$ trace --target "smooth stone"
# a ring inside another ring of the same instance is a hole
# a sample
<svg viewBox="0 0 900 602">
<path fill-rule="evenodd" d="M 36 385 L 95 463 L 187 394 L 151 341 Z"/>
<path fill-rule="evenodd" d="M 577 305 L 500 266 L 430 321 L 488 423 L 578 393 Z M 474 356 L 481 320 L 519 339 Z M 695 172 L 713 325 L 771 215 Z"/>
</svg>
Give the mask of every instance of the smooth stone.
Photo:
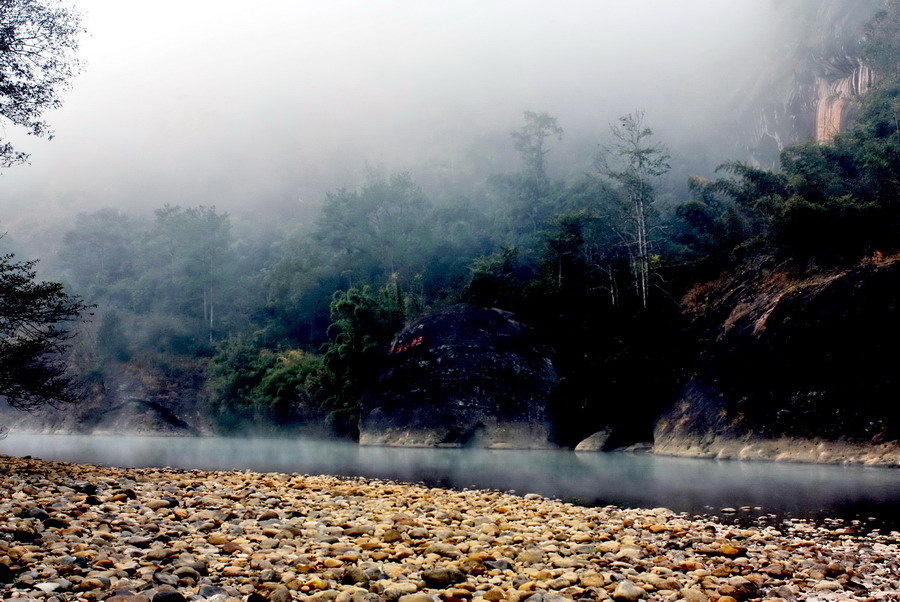
<svg viewBox="0 0 900 602">
<path fill-rule="evenodd" d="M 410 594 L 404 595 L 398 598 L 397 602 L 435 602 L 435 598 L 427 594 L 421 593 Z"/>
<path fill-rule="evenodd" d="M 465 582 L 466 578 L 465 574 L 457 568 L 451 567 L 436 567 L 436 568 L 424 571 L 420 574 L 427 587 L 437 589 L 443 589 L 455 584 Z"/>
<path fill-rule="evenodd" d="M 597 552 L 603 554 L 608 553 L 612 553 L 614 554 L 619 552 L 622 546 L 619 542 L 614 540 L 601 542 L 597 546 Z"/>
<path fill-rule="evenodd" d="M 36 584 L 34 587 L 46 593 L 50 593 L 54 592 L 58 589 L 60 589 L 60 584 L 53 582 L 49 582 L 45 583 Z"/>
<path fill-rule="evenodd" d="M 370 580 L 370 576 L 361 567 L 355 566 L 350 566 L 345 571 L 342 580 L 343 583 L 348 584 L 355 584 L 359 583 L 364 584 L 368 584 Z"/>
<path fill-rule="evenodd" d="M 185 567 L 180 567 L 174 570 L 172 573 L 175 577 L 180 578 L 187 577 L 192 579 L 196 582 L 201 578 L 200 573 L 193 568 L 188 566 L 183 566 Z"/>
<path fill-rule="evenodd" d="M 628 546 L 621 549 L 615 555 L 616 560 L 627 560 L 633 562 L 640 560 L 643 557 L 644 553 L 642 549 L 635 547 Z"/>
<path fill-rule="evenodd" d="M 696 588 L 686 588 L 681 590 L 680 594 L 681 598 L 689 602 L 708 602 L 708 595 L 701 590 Z"/>
<path fill-rule="evenodd" d="M 226 590 L 222 587 L 210 585 L 202 585 L 199 590 L 199 595 L 204 598 L 211 598 L 218 595 L 227 595 Z"/>
<path fill-rule="evenodd" d="M 612 432 L 611 429 L 607 428 L 596 432 L 579 442 L 573 451 L 580 452 L 595 452 L 604 451 Z"/>
<path fill-rule="evenodd" d="M 580 584 L 584 587 L 590 587 L 601 588 L 606 586 L 606 580 L 602 574 L 594 571 L 584 574 L 580 578 Z"/>
<path fill-rule="evenodd" d="M 508 570 L 513 568 L 513 564 L 508 560 L 504 558 L 500 558 L 495 560 L 486 560 L 484 564 L 489 567 L 494 569 L 503 571 Z"/>
<path fill-rule="evenodd" d="M 105 588 L 107 584 L 103 584 L 105 583 L 99 579 L 93 578 L 83 580 L 77 584 L 77 589 L 81 591 L 96 590 Z"/>
<path fill-rule="evenodd" d="M 359 525 L 355 526 L 349 527 L 343 530 L 343 535 L 354 536 L 371 535 L 375 530 L 375 525 Z"/>
<path fill-rule="evenodd" d="M 458 547 L 450 544 L 442 543 L 433 543 L 426 547 L 424 554 L 435 554 L 450 558 L 456 558 L 462 555 Z"/>
<path fill-rule="evenodd" d="M 272 591 L 269 595 L 269 600 L 272 602 L 288 602 L 293 599 L 290 590 L 285 587 L 279 587 Z"/>
<path fill-rule="evenodd" d="M 187 602 L 187 599 L 180 593 L 176 591 L 162 591 L 157 593 L 152 597 L 152 602 Z"/>
<path fill-rule="evenodd" d="M 175 586 L 178 585 L 179 578 L 175 575 L 162 572 L 157 572 L 153 574 L 153 580 L 158 583 L 165 585 Z"/>
<path fill-rule="evenodd" d="M 396 599 L 403 595 L 415 593 L 417 592 L 419 588 L 415 583 L 407 582 L 398 582 L 384 589 L 382 596 L 387 599 Z"/>
<path fill-rule="evenodd" d="M 153 548 L 146 554 L 146 558 L 149 560 L 161 561 L 170 558 L 176 554 L 174 550 L 167 548 Z"/>
<path fill-rule="evenodd" d="M 125 539 L 125 544 L 140 548 L 148 548 L 153 543 L 153 539 L 149 537 L 143 536 L 136 536 Z"/>
<path fill-rule="evenodd" d="M 537 563 L 542 561 L 544 554 L 543 548 L 533 547 L 520 552 L 516 558 L 517 562 L 528 565 Z"/>
<path fill-rule="evenodd" d="M 501 588 L 494 587 L 484 593 L 482 597 L 486 600 L 493 602 L 501 601 L 506 599 L 506 594 Z"/>
<path fill-rule="evenodd" d="M 623 580 L 618 583 L 613 593 L 613 598 L 617 600 L 624 600 L 628 602 L 633 602 L 644 596 L 645 590 L 639 587 L 629 580 Z"/>
</svg>

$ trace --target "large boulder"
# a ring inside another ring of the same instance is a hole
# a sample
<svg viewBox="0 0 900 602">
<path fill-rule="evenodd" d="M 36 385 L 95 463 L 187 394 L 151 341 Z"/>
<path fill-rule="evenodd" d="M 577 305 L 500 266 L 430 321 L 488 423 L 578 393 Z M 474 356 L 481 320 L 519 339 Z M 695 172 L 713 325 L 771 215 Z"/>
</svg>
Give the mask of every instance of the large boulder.
<svg viewBox="0 0 900 602">
<path fill-rule="evenodd" d="M 402 331 L 387 352 L 379 381 L 374 388 L 362 401 L 360 425 L 360 444 L 399 446 L 470 446 L 500 448 L 551 448 L 551 426 L 548 417 L 548 402 L 558 385 L 550 348 L 542 343 L 533 329 L 516 321 L 510 313 L 460 304 L 444 309 L 419 320 Z"/>
</svg>

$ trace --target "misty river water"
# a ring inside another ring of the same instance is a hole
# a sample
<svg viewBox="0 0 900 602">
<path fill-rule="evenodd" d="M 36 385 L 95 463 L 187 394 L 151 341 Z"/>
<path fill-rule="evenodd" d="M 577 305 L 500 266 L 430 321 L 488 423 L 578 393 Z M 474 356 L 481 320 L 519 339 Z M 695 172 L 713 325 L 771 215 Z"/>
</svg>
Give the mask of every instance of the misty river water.
<svg viewBox="0 0 900 602">
<path fill-rule="evenodd" d="M 644 454 L 547 451 L 359 447 L 352 443 L 327 440 L 199 437 L 195 438 L 13 434 L 0 441 L 0 454 L 124 467 L 165 467 L 212 470 L 244 470 L 356 476 L 414 482 L 443 487 L 510 490 L 520 494 L 535 493 L 583 504 L 658 507 L 699 514 L 722 514 L 722 508 L 734 508 L 736 513 L 726 512 L 724 517 L 781 519 L 788 517 L 821 519 L 830 517 L 864 521 L 895 530 L 900 524 L 900 469 L 792 463 L 723 461 L 667 457 Z"/>
</svg>

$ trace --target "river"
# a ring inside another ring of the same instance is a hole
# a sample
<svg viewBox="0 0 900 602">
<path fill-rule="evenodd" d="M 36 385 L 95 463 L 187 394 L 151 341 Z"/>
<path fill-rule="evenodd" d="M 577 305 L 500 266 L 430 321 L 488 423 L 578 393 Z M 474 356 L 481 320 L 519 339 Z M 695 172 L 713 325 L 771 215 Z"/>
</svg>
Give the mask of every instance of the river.
<svg viewBox="0 0 900 602">
<path fill-rule="evenodd" d="M 304 439 L 225 438 L 207 437 L 192 438 L 13 434 L 0 441 L 0 454 L 122 467 L 167 467 L 212 470 L 237 470 L 354 476 L 426 483 L 431 486 L 509 490 L 522 494 L 534 493 L 584 504 L 659 507 L 697 514 L 716 514 L 733 520 L 802 518 L 860 520 L 872 527 L 900 529 L 900 469 L 794 463 L 722 461 L 667 457 L 644 454 L 547 451 L 359 447 L 353 443 Z"/>
</svg>

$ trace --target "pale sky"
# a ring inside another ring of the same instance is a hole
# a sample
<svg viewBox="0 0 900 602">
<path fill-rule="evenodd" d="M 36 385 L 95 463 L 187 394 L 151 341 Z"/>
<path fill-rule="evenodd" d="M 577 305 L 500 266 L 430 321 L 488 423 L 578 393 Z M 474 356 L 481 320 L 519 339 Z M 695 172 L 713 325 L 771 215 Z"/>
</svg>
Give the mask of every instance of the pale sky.
<svg viewBox="0 0 900 602">
<path fill-rule="evenodd" d="M 501 166 L 515 158 L 507 133 L 520 125 L 524 109 L 555 114 L 569 141 L 598 139 L 617 116 L 642 108 L 658 130 L 677 137 L 701 129 L 725 113 L 755 65 L 753 57 L 771 26 L 773 3 L 768 0 L 562 0 L 554 3 L 531 0 L 259 0 L 253 3 L 215 0 L 76 0 L 89 33 L 82 43 L 83 72 L 63 94 L 64 107 L 46 115 L 57 136 L 51 142 L 25 137 L 7 127 L 6 134 L 32 154 L 30 165 L 13 167 L 0 175 L 0 206 L 78 212 L 104 207 L 153 209 L 166 203 L 236 208 L 263 201 L 321 197 L 322 192 L 358 182 L 368 163 L 399 171 L 451 163 L 486 138 L 503 142 L 496 159 Z M 493 162 L 491 153 L 471 161 Z"/>
</svg>

